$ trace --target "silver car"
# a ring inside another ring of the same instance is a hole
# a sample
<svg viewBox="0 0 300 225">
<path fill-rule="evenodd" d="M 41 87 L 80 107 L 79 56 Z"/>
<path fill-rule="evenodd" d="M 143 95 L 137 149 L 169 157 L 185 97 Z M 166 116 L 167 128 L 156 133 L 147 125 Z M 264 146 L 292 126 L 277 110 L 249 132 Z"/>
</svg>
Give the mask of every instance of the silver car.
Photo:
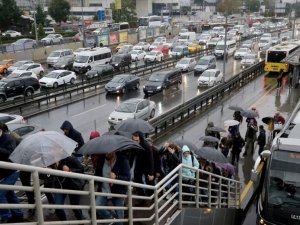
<svg viewBox="0 0 300 225">
<path fill-rule="evenodd" d="M 7 124 L 9 130 L 14 132 L 18 134 L 20 137 L 24 138 L 30 135 L 38 132 L 43 130 L 43 129 L 39 127 L 34 125 L 24 124 Z"/>
<path fill-rule="evenodd" d="M 242 69 L 249 67 L 257 63 L 258 62 L 257 55 L 255 54 L 250 53 L 252 54 L 246 54 L 242 60 L 241 59 L 241 64 L 240 64 Z"/>
</svg>

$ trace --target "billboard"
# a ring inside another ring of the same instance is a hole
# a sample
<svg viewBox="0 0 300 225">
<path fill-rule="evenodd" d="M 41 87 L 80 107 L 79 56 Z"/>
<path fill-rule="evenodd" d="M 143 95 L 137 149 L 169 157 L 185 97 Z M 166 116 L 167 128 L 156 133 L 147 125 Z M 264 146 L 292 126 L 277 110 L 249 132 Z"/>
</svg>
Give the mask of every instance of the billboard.
<svg viewBox="0 0 300 225">
<path fill-rule="evenodd" d="M 122 7 L 122 5 L 121 0 L 115 0 L 115 9 L 119 9 L 119 11 Z"/>
<path fill-rule="evenodd" d="M 98 38 L 98 42 L 99 46 L 98 44 L 99 47 L 101 42 L 103 45 L 104 46 L 108 46 L 109 44 L 109 35 L 107 34 L 101 34 L 103 35 L 99 35 Z"/>
<path fill-rule="evenodd" d="M 109 43 L 110 45 L 115 44 L 117 44 L 119 41 L 119 36 L 117 32 L 111 32 L 109 36 Z"/>
<path fill-rule="evenodd" d="M 144 28 L 143 30 L 139 30 L 139 39 L 142 40 L 146 39 L 146 31 Z"/>
<path fill-rule="evenodd" d="M 127 31 L 125 32 L 119 32 L 119 42 L 121 43 L 128 42 L 128 32 Z"/>
</svg>

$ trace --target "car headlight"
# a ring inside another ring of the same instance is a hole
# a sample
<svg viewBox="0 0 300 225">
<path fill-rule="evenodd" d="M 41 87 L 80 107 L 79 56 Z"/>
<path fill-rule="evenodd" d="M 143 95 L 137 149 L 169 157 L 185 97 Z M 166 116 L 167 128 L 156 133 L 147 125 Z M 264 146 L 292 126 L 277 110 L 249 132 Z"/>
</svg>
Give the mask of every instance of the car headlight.
<svg viewBox="0 0 300 225">
<path fill-rule="evenodd" d="M 107 118 L 110 120 L 113 118 L 109 117 Z"/>
<path fill-rule="evenodd" d="M 145 89 L 145 85 L 143 85 L 143 89 Z"/>
<path fill-rule="evenodd" d="M 163 86 L 158 86 L 157 89 L 161 89 L 162 87 Z"/>
<path fill-rule="evenodd" d="M 121 87 L 121 85 L 120 85 L 116 87 L 116 89 L 120 89 Z"/>
</svg>

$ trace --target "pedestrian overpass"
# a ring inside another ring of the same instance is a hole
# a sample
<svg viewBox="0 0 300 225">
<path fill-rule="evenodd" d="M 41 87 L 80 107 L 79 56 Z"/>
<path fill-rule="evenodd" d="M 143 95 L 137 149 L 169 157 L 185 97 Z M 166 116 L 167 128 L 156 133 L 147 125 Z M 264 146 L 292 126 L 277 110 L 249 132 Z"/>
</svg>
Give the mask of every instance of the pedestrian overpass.
<svg viewBox="0 0 300 225">
<path fill-rule="evenodd" d="M 24 212 L 24 218 L 29 209 L 35 209 L 35 215 L 30 222 L 24 222 L 18 224 L 34 225 L 55 224 L 59 225 L 68 224 L 108 224 L 120 222 L 127 224 L 168 224 L 172 225 L 183 224 L 203 224 L 207 225 L 212 224 L 228 224 L 241 224 L 242 214 L 242 207 L 246 208 L 243 202 L 247 197 L 242 192 L 242 184 L 238 181 L 213 174 L 205 171 L 180 164 L 169 174 L 154 186 L 145 185 L 132 182 L 127 182 L 119 180 L 115 180 L 83 174 L 68 172 L 4 162 L 0 162 L 0 168 L 11 169 L 21 171 L 26 171 L 32 173 L 32 187 L 27 187 L 23 186 L 18 182 L 14 185 L 0 185 L 0 190 L 13 190 L 19 193 L 24 192 L 33 192 L 35 197 L 35 204 L 30 204 L 21 201 L 20 204 L 14 204 L 6 203 L 0 205 L 0 209 L 4 209 L 21 208 Z M 47 175 L 59 176 L 67 178 L 82 179 L 86 181 L 85 190 L 71 190 L 50 188 L 46 188 L 41 185 L 40 178 L 42 174 Z M 50 205 L 43 196 L 46 192 L 80 195 L 81 199 L 80 205 L 71 205 L 66 201 L 65 205 Z M 96 182 L 104 182 L 114 185 L 125 185 L 128 189 L 127 194 L 112 194 L 96 192 Z M 125 198 L 125 205 L 121 207 L 115 207 L 111 205 L 105 206 L 96 206 L 95 199 L 98 196 L 107 196 Z M 101 209 L 114 210 L 124 210 L 125 214 L 124 219 L 103 219 L 97 218 L 96 211 Z M 49 209 L 65 209 L 68 217 L 68 221 L 59 221 L 54 214 L 49 214 Z M 82 209 L 85 219 L 83 220 L 76 220 L 72 213 L 71 209 Z M 183 168 L 194 170 L 196 174 L 195 178 L 184 177 L 182 173 Z M 138 188 L 142 188 L 151 192 L 151 196 L 138 196 L 135 191 Z M 135 203 L 140 200 L 145 200 L 146 204 L 137 206 Z M 250 188 L 246 186 L 247 191 L 252 195 Z"/>
</svg>

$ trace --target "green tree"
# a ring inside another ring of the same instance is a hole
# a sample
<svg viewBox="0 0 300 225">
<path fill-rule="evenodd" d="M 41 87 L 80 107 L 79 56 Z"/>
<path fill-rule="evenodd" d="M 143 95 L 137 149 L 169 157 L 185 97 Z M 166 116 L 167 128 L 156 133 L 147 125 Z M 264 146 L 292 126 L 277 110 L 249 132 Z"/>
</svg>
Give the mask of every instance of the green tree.
<svg viewBox="0 0 300 225">
<path fill-rule="evenodd" d="M 45 25 L 46 19 L 46 13 L 45 13 L 40 5 L 38 5 L 36 9 L 36 16 L 35 14 L 36 19 L 36 23 L 39 24 Z"/>
<path fill-rule="evenodd" d="M 56 22 L 60 23 L 63 21 L 67 21 L 68 17 L 70 14 L 70 3 L 65 0 L 52 0 L 49 6 L 48 10 L 49 14 Z"/>
<path fill-rule="evenodd" d="M 40 37 L 40 38 L 45 36 L 45 33 L 43 25 L 40 23 L 38 27 L 38 37 Z"/>
<path fill-rule="evenodd" d="M 227 16 L 232 14 L 241 12 L 241 10 L 240 8 L 242 4 L 241 5 L 241 0 L 219 0 L 219 1 L 217 5 L 217 12 L 220 12 Z"/>
<path fill-rule="evenodd" d="M 21 13 L 20 9 L 17 7 L 16 2 L 15 0 L 0 0 L 0 27 L 1 31 L 3 31 L 7 29 L 10 26 L 17 23 L 20 19 Z"/>
<path fill-rule="evenodd" d="M 112 11 L 112 15 L 114 22 L 118 23 L 119 22 L 128 22 L 132 28 L 133 27 L 136 25 L 137 21 L 136 13 L 135 8 L 136 8 L 134 0 L 122 0 L 122 8 L 120 9 L 115 9 L 115 4 L 113 4 L 111 5 Z"/>
<path fill-rule="evenodd" d="M 251 12 L 259 12 L 260 2 L 259 0 L 250 0 L 246 1 L 246 9 L 250 11 Z"/>
</svg>

